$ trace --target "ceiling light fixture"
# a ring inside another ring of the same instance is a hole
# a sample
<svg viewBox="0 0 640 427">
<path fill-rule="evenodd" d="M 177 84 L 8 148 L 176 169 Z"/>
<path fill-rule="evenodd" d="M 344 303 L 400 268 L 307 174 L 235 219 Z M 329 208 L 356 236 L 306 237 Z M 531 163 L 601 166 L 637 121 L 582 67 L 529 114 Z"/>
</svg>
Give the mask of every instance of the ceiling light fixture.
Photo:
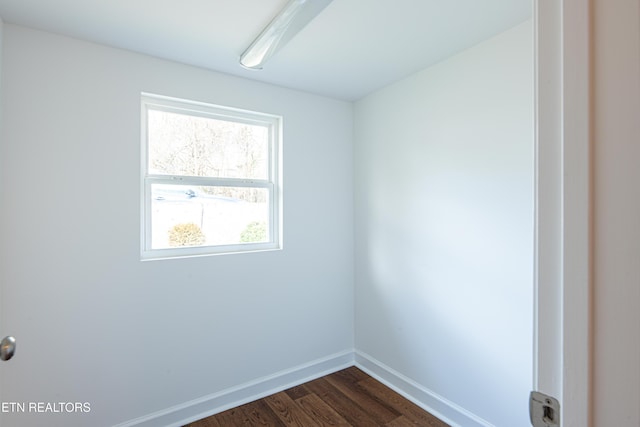
<svg viewBox="0 0 640 427">
<path fill-rule="evenodd" d="M 246 68 L 253 69 L 262 69 L 263 64 L 291 39 L 328 5 L 333 0 L 290 0 L 287 4 L 264 29 L 240 57 L 240 64 Z"/>
</svg>

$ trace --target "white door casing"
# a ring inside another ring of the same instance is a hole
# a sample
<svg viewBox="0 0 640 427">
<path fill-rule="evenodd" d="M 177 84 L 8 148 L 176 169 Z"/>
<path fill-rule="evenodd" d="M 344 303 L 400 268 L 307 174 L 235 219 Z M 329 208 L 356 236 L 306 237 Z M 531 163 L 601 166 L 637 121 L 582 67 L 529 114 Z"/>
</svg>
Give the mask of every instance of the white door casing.
<svg viewBox="0 0 640 427">
<path fill-rule="evenodd" d="M 534 389 L 558 398 L 561 403 L 561 425 L 567 427 L 586 427 L 591 425 L 590 403 L 591 315 L 591 208 L 590 65 L 590 0 L 535 0 L 536 84 L 536 246 L 535 275 L 536 279 L 534 349 Z"/>
</svg>

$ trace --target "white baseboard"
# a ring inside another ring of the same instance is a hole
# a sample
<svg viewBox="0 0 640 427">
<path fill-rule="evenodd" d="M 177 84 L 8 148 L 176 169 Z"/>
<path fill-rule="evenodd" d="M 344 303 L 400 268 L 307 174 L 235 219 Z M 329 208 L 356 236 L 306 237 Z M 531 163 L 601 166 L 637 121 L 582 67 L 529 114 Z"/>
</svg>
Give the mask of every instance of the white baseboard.
<svg viewBox="0 0 640 427">
<path fill-rule="evenodd" d="M 366 353 L 358 351 L 345 351 L 286 370 L 231 388 L 160 411 L 119 424 L 113 427 L 178 427 L 232 408 L 290 388 L 354 365 L 411 401 L 453 427 L 496 427 L 487 421 L 442 397 L 380 362 Z"/>
<path fill-rule="evenodd" d="M 356 366 L 368 374 L 435 416 L 453 427 L 495 427 L 494 425 L 478 416 L 451 402 L 380 362 L 366 353 L 356 351 L 354 357 Z"/>
<path fill-rule="evenodd" d="M 119 424 L 114 427 L 155 427 L 159 426 L 174 427 L 181 426 L 226 410 L 267 396 L 354 365 L 354 351 L 345 351 L 286 370 L 228 389 L 160 411 Z"/>
</svg>

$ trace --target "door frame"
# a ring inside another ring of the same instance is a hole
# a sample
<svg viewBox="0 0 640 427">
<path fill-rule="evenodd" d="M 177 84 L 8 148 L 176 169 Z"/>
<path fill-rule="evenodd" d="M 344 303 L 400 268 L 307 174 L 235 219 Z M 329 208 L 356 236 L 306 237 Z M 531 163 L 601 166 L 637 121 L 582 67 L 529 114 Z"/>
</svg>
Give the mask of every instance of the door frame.
<svg viewBox="0 0 640 427">
<path fill-rule="evenodd" d="M 591 98 L 591 0 L 534 0 L 534 29 L 536 90 L 535 169 L 535 233 L 534 290 L 534 389 L 555 397 L 561 402 L 561 425 L 568 427 L 592 426 L 591 406 L 592 308 L 592 211 Z"/>
</svg>

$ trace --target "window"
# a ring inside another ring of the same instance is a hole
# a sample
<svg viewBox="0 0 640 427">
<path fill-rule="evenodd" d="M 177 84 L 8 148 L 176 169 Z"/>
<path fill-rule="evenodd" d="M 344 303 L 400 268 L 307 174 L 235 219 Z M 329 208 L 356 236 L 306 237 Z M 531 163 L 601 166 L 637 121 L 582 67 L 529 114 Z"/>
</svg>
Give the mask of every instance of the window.
<svg viewBox="0 0 640 427">
<path fill-rule="evenodd" d="M 281 248 L 279 168 L 279 152 L 281 136 L 281 117 L 152 95 L 142 94 L 142 259 L 151 259 L 274 249 Z"/>
</svg>

